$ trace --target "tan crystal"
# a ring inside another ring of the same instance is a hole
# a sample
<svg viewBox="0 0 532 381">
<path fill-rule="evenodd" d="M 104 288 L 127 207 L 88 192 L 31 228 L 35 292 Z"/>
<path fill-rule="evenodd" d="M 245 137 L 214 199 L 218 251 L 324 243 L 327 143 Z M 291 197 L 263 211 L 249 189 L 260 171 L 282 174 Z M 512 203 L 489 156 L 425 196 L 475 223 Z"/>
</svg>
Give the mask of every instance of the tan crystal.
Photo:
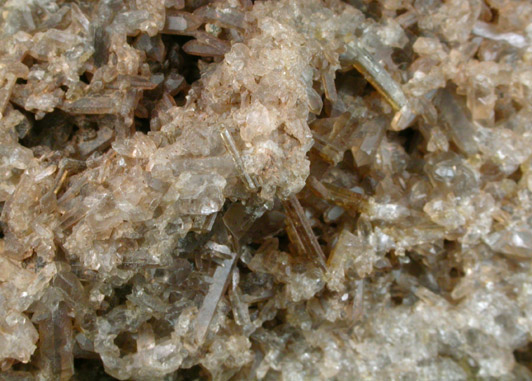
<svg viewBox="0 0 532 381">
<path fill-rule="evenodd" d="M 0 380 L 104 379 L 163 380 L 200 379 L 227 380 L 396 380 L 532 380 L 531 356 L 532 318 L 532 69 L 532 3 L 526 0 L 381 0 L 377 1 L 303 0 L 255 1 L 244 0 L 196 1 L 168 0 L 103 1 L 6 0 L 0 8 Z"/>
</svg>

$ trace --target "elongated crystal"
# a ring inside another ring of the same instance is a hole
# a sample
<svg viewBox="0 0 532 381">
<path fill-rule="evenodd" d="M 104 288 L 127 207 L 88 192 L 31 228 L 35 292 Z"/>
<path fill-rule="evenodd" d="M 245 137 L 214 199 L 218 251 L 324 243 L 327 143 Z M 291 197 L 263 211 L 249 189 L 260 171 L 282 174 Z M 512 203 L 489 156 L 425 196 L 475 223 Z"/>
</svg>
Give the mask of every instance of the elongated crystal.
<svg viewBox="0 0 532 381">
<path fill-rule="evenodd" d="M 447 131 L 452 140 L 460 149 L 469 154 L 474 154 L 477 150 L 477 143 L 474 138 L 475 132 L 475 127 L 466 115 L 456 99 L 449 90 L 443 89 L 438 92 L 435 101 L 436 105 L 441 111 L 440 115 L 443 121 Z"/>
<path fill-rule="evenodd" d="M 355 213 L 363 209 L 363 206 L 366 201 L 366 197 L 363 195 L 341 187 L 336 186 L 332 184 L 321 182 L 311 175 L 307 181 L 310 188 L 316 195 Z"/>
<path fill-rule="evenodd" d="M 407 127 L 413 120 L 415 116 L 409 102 L 400 86 L 380 64 L 374 60 L 373 56 L 356 44 L 349 44 L 348 47 L 349 54 L 354 61 L 354 66 L 375 88 L 390 104 L 396 110 L 396 114 L 392 123 L 392 127 L 397 130 L 401 130 Z"/>
<path fill-rule="evenodd" d="M 213 317 L 221 297 L 224 295 L 230 280 L 230 276 L 234 266 L 239 256 L 228 248 L 222 254 L 226 254 L 217 267 L 211 279 L 208 291 L 203 301 L 194 324 L 195 333 L 194 334 L 195 343 L 201 345 L 204 340 Z"/>
<path fill-rule="evenodd" d="M 228 129 L 222 125 L 220 133 L 227 150 L 231 155 L 235 163 L 235 165 L 244 183 L 248 188 L 249 190 L 253 191 L 257 189 L 257 185 L 255 180 L 246 172 L 243 161 L 240 154 L 235 142 L 231 134 Z"/>
<path fill-rule="evenodd" d="M 289 236 L 291 240 L 301 254 L 306 256 L 312 261 L 325 270 L 326 268 L 326 258 L 305 214 L 305 212 L 299 201 L 295 196 L 285 201 L 282 202 L 287 216 L 287 225 Z"/>
</svg>

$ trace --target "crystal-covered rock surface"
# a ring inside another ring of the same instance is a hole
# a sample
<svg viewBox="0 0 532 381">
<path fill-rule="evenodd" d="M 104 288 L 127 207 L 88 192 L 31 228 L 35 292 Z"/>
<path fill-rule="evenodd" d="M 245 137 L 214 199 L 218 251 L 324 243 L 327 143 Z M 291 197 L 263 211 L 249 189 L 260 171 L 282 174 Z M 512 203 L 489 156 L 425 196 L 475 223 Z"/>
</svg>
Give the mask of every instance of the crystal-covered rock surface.
<svg viewBox="0 0 532 381">
<path fill-rule="evenodd" d="M 0 380 L 528 380 L 532 378 L 532 3 L 527 0 L 219 0 L 5 0 L 0 8 Z"/>
</svg>

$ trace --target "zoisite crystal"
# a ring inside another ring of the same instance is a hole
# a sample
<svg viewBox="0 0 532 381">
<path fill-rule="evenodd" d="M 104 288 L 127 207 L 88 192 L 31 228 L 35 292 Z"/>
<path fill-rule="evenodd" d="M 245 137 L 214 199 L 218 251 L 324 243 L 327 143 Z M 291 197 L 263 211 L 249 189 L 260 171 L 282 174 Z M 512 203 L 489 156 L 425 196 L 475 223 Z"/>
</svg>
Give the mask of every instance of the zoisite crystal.
<svg viewBox="0 0 532 381">
<path fill-rule="evenodd" d="M 532 53 L 531 1 L 331 0 L 246 1 L 116 0 L 6 0 L 0 8 L 0 380 L 196 380 L 396 380 L 531 380 L 532 284 L 531 278 L 532 228 Z"/>
</svg>

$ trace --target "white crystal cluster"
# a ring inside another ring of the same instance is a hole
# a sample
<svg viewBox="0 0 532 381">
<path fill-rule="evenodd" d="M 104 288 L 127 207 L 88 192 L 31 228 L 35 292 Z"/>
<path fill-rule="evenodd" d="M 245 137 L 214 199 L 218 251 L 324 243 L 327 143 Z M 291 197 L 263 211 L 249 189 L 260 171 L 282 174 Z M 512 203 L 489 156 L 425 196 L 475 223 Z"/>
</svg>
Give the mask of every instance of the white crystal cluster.
<svg viewBox="0 0 532 381">
<path fill-rule="evenodd" d="M 119 380 L 179 380 L 188 378 L 290 380 L 329 379 L 532 380 L 532 2 L 521 0 L 248 1 L 114 0 L 68 2 L 49 0 L 9 0 L 0 6 L 0 363 L 0 379 L 104 379 L 103 371 Z"/>
</svg>

